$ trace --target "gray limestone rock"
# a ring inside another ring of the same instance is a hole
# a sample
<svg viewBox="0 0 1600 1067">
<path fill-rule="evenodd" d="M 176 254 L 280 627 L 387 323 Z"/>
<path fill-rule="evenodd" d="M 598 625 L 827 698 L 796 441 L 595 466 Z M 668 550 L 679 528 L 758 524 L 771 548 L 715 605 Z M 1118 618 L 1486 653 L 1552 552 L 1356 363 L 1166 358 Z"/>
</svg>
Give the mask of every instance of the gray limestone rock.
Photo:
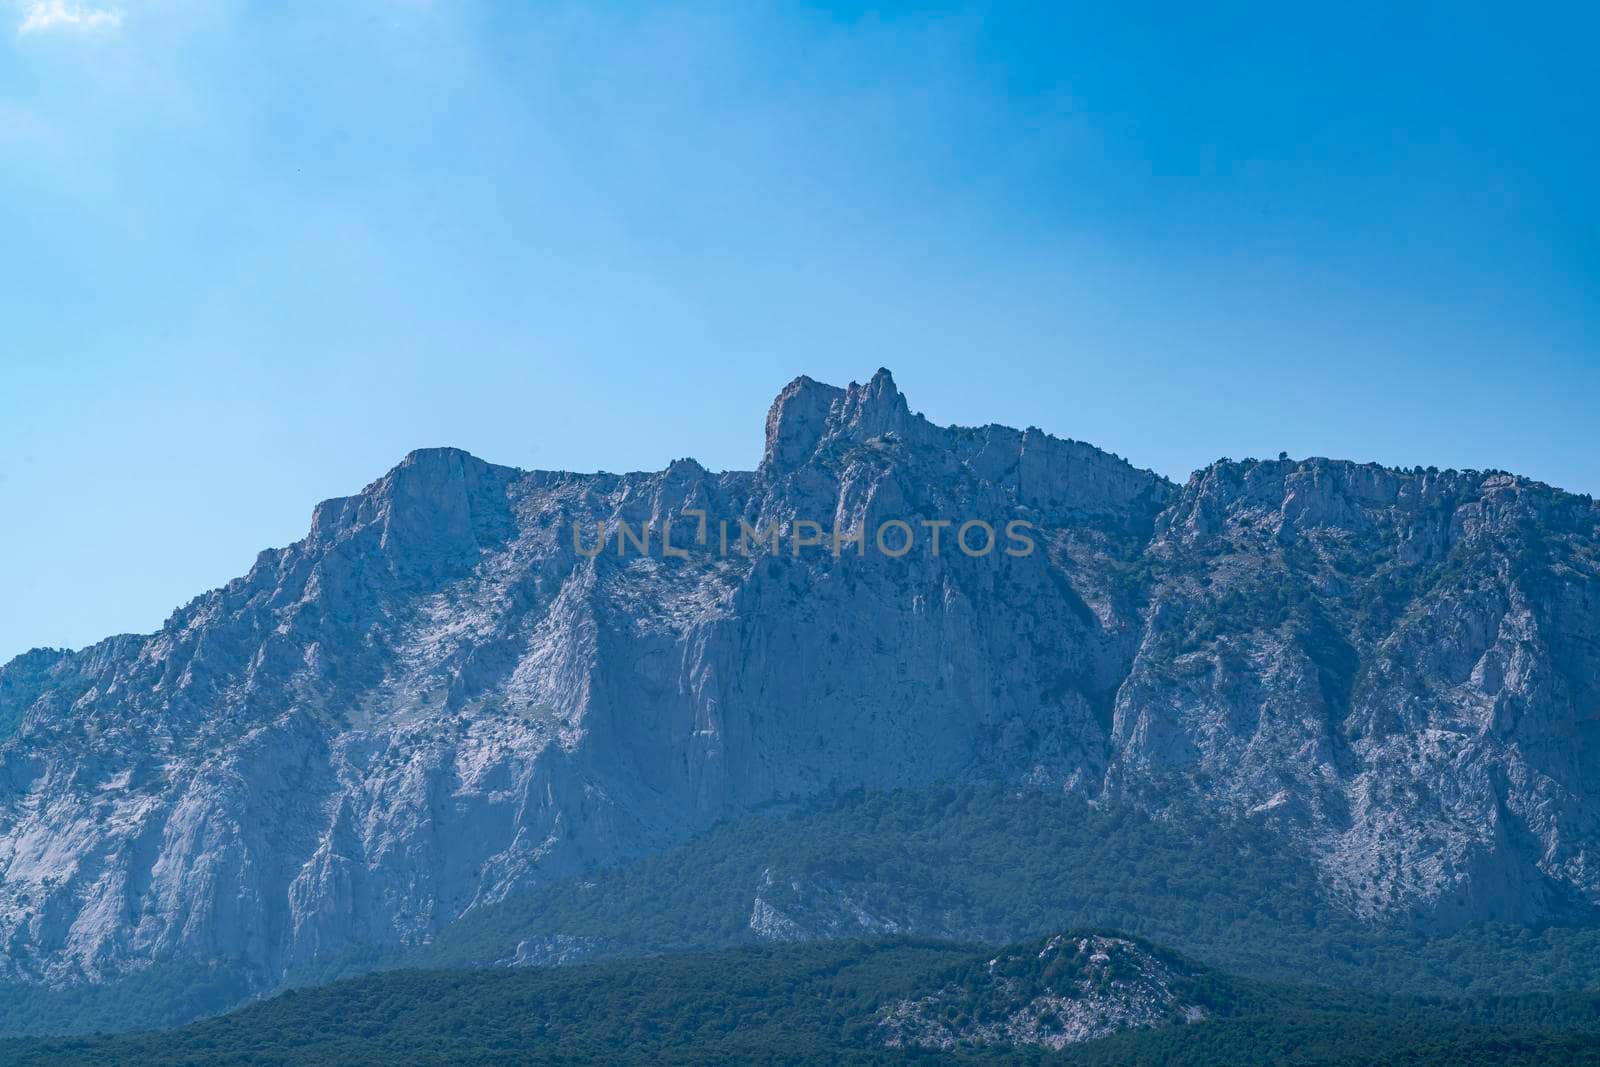
<svg viewBox="0 0 1600 1067">
<path fill-rule="evenodd" d="M 915 413 L 885 371 L 844 390 L 797 378 L 774 402 L 758 469 L 715 474 L 686 459 L 656 473 L 586 475 L 501 468 L 452 449 L 420 450 L 357 495 L 318 505 L 305 540 L 262 553 L 248 574 L 181 607 L 155 635 L 115 637 L 78 652 L 36 650 L 0 667 L 0 979 L 55 982 L 116 977 L 164 960 L 242 963 L 267 988 L 291 970 L 361 945 L 418 942 L 471 910 L 531 885 L 663 846 L 758 805 L 853 786 L 895 788 L 975 775 L 1159 807 L 1174 786 L 1293 839 L 1321 868 L 1330 892 L 1360 914 L 1406 913 L 1445 926 L 1477 917 L 1532 921 L 1600 903 L 1600 512 L 1591 501 L 1502 473 L 1401 471 L 1326 460 L 1217 463 L 1180 487 L 1087 445 L 1005 427 L 939 428 Z M 750 917 L 764 937 L 896 928 L 901 920 L 850 901 L 839 921 L 795 917 L 769 892 Z M 981 557 L 962 552 L 955 537 L 973 519 L 995 530 L 996 546 Z M 875 532 L 898 521 L 916 540 L 903 556 L 884 552 Z M 1033 551 L 1008 555 L 1007 523 L 1022 523 Z M 527 960 L 578 950 L 536 944 Z"/>
</svg>

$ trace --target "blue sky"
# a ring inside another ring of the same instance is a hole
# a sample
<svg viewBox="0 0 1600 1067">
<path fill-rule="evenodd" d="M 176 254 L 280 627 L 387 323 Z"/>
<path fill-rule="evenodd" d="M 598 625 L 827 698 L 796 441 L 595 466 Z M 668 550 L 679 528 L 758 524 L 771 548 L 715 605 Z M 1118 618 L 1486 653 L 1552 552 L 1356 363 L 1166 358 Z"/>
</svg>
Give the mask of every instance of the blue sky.
<svg viewBox="0 0 1600 1067">
<path fill-rule="evenodd" d="M 717 469 L 755 464 L 766 404 L 797 373 L 841 383 L 889 365 L 914 406 L 939 422 L 1030 424 L 1095 443 L 1177 478 L 1221 455 L 1329 455 L 1396 464 L 1510 468 L 1580 492 L 1600 493 L 1600 204 L 1598 17 L 1584 7 L 1289 5 L 880 6 L 487 4 L 416 0 L 244 4 L 225 0 L 0 0 L 0 660 L 33 645 L 81 645 L 117 631 L 151 631 L 184 599 L 247 569 L 257 550 L 301 537 L 316 500 L 357 490 L 414 447 L 449 443 L 524 468 L 651 469 L 688 454 Z"/>
</svg>

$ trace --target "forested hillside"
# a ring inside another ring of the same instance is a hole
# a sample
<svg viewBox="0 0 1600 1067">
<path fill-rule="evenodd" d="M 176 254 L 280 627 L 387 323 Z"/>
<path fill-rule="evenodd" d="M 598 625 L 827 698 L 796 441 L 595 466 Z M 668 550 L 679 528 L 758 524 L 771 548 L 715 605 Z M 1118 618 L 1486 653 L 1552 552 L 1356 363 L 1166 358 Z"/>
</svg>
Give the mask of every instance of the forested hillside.
<svg viewBox="0 0 1600 1067">
<path fill-rule="evenodd" d="M 1394 1063 L 1485 1062 L 1528 1064 L 1600 1062 L 1600 994 L 1428 1000 L 1255 982 L 1199 966 L 1154 946 L 1107 932 L 1081 932 L 1001 949 L 901 940 L 783 945 L 555 968 L 390 972 L 287 993 L 229 1016 L 155 1034 L 79 1040 L 21 1040 L 0 1045 L 0 1059 L 14 1067 L 240 1065 L 615 1063 L 895 1063 L 925 1059 L 1081 1063 Z"/>
</svg>

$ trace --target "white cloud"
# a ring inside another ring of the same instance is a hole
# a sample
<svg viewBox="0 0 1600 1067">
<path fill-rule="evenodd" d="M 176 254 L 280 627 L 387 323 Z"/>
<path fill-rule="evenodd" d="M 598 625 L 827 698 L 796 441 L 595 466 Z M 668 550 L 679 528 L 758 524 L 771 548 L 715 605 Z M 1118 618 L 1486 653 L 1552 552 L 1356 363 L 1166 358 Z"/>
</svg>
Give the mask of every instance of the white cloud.
<svg viewBox="0 0 1600 1067">
<path fill-rule="evenodd" d="M 121 24 L 122 14 L 120 10 L 109 8 L 93 8 L 65 0 L 30 0 L 24 4 L 18 32 L 27 33 L 46 31 L 55 29 L 88 31 L 114 29 Z"/>
</svg>

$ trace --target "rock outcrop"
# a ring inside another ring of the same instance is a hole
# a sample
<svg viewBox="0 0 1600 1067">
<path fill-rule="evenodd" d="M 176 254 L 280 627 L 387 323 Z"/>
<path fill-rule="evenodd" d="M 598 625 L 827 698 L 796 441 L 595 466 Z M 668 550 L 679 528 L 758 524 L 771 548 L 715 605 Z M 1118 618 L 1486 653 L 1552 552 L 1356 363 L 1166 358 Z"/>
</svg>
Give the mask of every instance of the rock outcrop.
<svg viewBox="0 0 1600 1067">
<path fill-rule="evenodd" d="M 899 1001 L 881 1010 L 878 1025 L 884 1045 L 893 1048 L 914 1047 L 947 1051 L 959 1048 L 1041 1047 L 1054 1050 L 1133 1029 L 1204 1021 L 1210 1015 L 1200 1003 L 1186 1001 L 1182 987 L 1188 975 L 1181 962 L 1160 958 L 1142 945 L 1123 937 L 1091 935 L 1056 935 L 1035 949 L 1010 950 L 990 961 L 981 973 L 970 975 L 924 997 Z"/>
</svg>

